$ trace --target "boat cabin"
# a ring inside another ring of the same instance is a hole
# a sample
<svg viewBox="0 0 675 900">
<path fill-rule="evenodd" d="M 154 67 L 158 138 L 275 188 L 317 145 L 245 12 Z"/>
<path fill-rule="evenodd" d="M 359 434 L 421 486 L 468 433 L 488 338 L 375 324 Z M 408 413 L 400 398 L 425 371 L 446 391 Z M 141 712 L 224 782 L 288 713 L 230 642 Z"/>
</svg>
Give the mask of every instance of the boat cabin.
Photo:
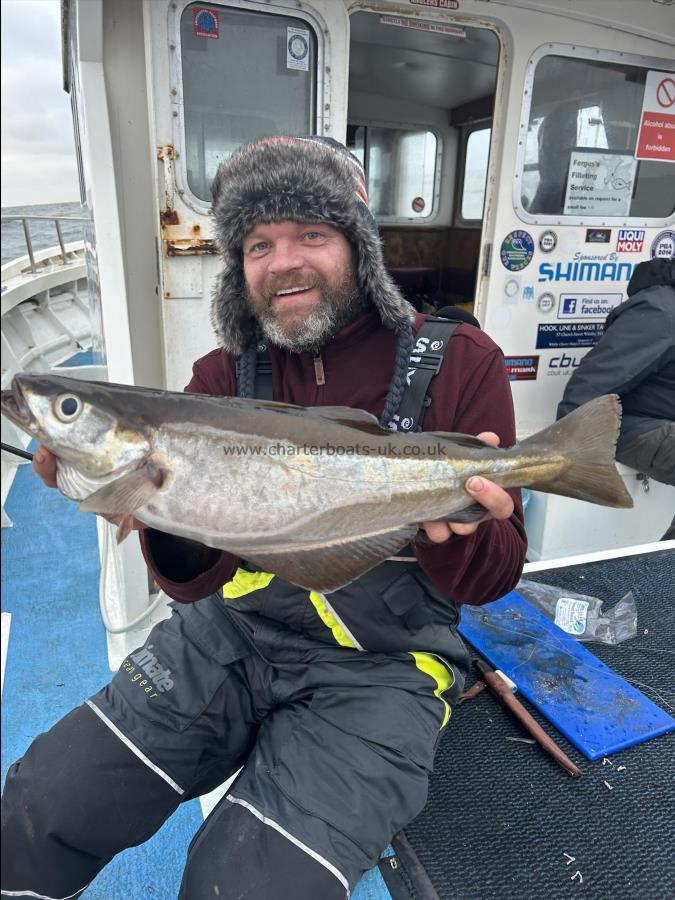
<svg viewBox="0 0 675 900">
<path fill-rule="evenodd" d="M 469 310 L 503 350 L 513 391 L 519 434 L 524 437 L 551 422 L 569 376 L 599 337 L 607 314 L 625 298 L 630 275 L 639 261 L 675 253 L 675 151 L 672 126 L 675 89 L 675 16 L 670 3 L 603 0 L 379 0 L 220 0 L 210 3 L 181 0 L 64 0 L 64 79 L 72 98 L 84 203 L 92 210 L 89 258 L 97 347 L 111 380 L 181 389 L 189 379 L 191 363 L 215 345 L 208 307 L 219 265 L 210 216 L 210 185 L 219 163 L 240 144 L 264 135 L 318 133 L 344 141 L 365 166 L 371 207 L 380 225 L 387 265 L 406 296 L 419 309 L 431 312 L 452 305 Z M 656 484 L 648 497 L 632 471 L 624 472 L 638 509 L 632 513 L 599 510 L 588 535 L 579 535 L 574 502 L 534 496 L 530 514 L 532 558 L 605 546 L 632 540 L 635 532 L 654 540 L 674 500 Z"/>
</svg>

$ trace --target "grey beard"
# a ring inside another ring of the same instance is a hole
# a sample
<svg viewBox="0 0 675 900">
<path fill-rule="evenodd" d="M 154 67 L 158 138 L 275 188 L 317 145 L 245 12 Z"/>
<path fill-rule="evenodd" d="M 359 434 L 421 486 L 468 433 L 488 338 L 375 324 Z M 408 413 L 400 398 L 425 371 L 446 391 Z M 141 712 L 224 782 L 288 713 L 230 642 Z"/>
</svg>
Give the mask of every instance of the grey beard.
<svg viewBox="0 0 675 900">
<path fill-rule="evenodd" d="M 315 353 L 325 344 L 334 338 L 340 330 L 354 321 L 369 309 L 368 303 L 356 289 L 344 302 L 336 307 L 332 303 L 328 303 L 323 307 L 310 313 L 299 328 L 294 329 L 290 335 L 281 325 L 275 317 L 262 315 L 258 317 L 259 326 L 267 339 L 273 344 L 281 348 L 297 353 L 305 351 Z"/>
</svg>

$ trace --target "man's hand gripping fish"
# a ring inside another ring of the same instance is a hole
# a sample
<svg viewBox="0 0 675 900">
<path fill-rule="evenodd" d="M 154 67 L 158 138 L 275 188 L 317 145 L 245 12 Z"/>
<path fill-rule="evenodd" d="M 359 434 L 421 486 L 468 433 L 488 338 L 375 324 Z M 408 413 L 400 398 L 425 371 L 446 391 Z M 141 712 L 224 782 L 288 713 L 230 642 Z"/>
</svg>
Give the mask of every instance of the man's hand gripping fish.
<svg viewBox="0 0 675 900">
<path fill-rule="evenodd" d="M 371 414 L 346 407 L 302 407 L 267 401 L 221 398 L 70 379 L 58 376 L 19 374 L 2 394 L 2 413 L 58 456 L 57 483 L 63 495 L 80 501 L 80 510 L 124 517 L 118 539 L 126 537 L 133 516 L 147 526 L 231 552 L 303 588 L 324 592 L 338 589 L 398 551 L 417 534 L 418 522 L 436 520 L 471 522 L 485 516 L 485 509 L 474 502 L 463 486 L 472 475 L 484 476 L 502 487 L 525 487 L 615 507 L 632 507 L 632 501 L 614 465 L 614 451 L 620 423 L 620 402 L 616 395 L 601 396 L 510 449 L 497 449 L 472 436 L 438 432 L 397 435 L 382 428 Z"/>
</svg>

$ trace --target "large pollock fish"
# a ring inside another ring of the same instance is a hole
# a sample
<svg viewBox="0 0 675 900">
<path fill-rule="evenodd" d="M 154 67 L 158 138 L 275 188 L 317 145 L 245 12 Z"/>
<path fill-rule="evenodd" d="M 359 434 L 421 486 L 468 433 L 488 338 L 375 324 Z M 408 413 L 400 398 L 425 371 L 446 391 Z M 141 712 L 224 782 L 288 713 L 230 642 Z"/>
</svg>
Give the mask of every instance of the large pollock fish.
<svg viewBox="0 0 675 900">
<path fill-rule="evenodd" d="M 133 516 L 148 526 L 231 552 L 302 587 L 323 592 L 338 589 L 399 550 L 416 535 L 419 522 L 434 520 L 474 521 L 486 513 L 463 488 L 469 476 L 482 475 L 504 487 L 525 487 L 616 507 L 630 507 L 633 503 L 614 465 L 614 450 L 620 422 L 620 402 L 614 394 L 600 397 L 510 449 L 496 449 L 471 436 L 436 432 L 401 435 L 384 430 L 367 412 L 344 407 L 306 408 L 274 402 L 213 397 L 70 379 L 61 376 L 20 374 L 2 394 L 2 413 L 57 455 L 57 484 L 63 494 L 79 501 L 82 510 L 125 517 L 118 533 L 124 537 Z"/>
</svg>

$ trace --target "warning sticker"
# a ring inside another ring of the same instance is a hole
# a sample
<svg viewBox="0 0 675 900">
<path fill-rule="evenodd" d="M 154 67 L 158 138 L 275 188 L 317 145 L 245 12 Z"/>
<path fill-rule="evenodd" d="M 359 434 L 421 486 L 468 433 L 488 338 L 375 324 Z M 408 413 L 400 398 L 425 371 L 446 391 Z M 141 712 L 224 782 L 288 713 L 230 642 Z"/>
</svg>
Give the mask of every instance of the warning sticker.
<svg viewBox="0 0 675 900">
<path fill-rule="evenodd" d="M 647 75 L 638 138 L 635 153 L 636 159 L 657 160 L 675 162 L 675 74 L 661 71 L 650 71 Z"/>
<path fill-rule="evenodd" d="M 196 7 L 193 11 L 193 31 L 195 36 L 215 39 L 219 39 L 219 23 L 218 12 L 212 9 L 201 7 Z"/>
</svg>

